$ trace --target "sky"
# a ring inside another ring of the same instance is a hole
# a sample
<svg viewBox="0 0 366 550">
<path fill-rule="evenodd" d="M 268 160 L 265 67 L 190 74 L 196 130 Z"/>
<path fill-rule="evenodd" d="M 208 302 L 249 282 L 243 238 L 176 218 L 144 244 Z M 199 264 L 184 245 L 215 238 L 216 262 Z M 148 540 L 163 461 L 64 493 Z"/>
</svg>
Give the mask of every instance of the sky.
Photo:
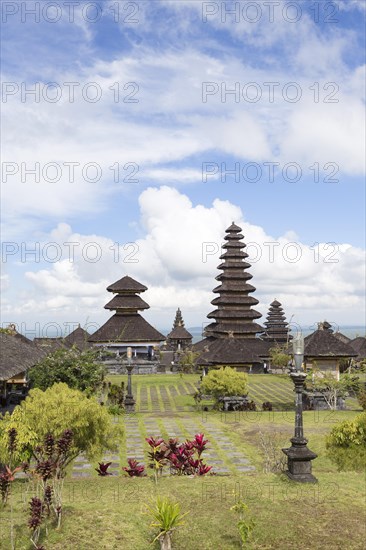
<svg viewBox="0 0 366 550">
<path fill-rule="evenodd" d="M 111 315 L 103 307 L 110 299 L 105 287 L 127 274 L 149 287 L 143 298 L 151 305 L 144 317 L 163 331 L 171 328 L 177 306 L 181 309 L 187 326 L 204 326 L 208 321 L 225 231 L 232 221 L 242 227 L 263 324 L 271 301 L 279 299 L 290 322 L 308 328 L 325 319 L 337 326 L 365 325 L 365 58 L 365 3 L 359 0 L 218 2 L 188 1 L 2 1 L 1 195 L 2 209 L 1 326 L 13 323 L 28 337 L 67 334 L 79 323 L 91 332 Z"/>
</svg>

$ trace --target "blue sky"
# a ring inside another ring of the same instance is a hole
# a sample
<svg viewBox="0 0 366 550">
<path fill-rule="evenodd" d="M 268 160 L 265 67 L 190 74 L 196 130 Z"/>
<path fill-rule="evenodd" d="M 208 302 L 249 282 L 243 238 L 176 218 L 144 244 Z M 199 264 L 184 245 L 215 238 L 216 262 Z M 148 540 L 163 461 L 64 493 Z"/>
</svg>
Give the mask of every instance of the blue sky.
<svg viewBox="0 0 366 550">
<path fill-rule="evenodd" d="M 128 272 L 148 285 L 149 319 L 162 328 L 170 326 L 176 307 L 181 307 L 189 325 L 199 325 L 210 310 L 219 252 L 202 260 L 203 242 L 221 243 L 224 231 L 233 219 L 242 226 L 246 241 L 252 243 L 253 279 L 263 315 L 275 296 L 283 302 L 286 313 L 302 325 L 326 318 L 339 324 L 365 324 L 365 245 L 364 78 L 365 4 L 361 2 L 273 2 L 271 11 L 267 2 L 202 2 L 193 0 L 141 2 L 77 2 L 73 12 L 60 0 L 47 9 L 42 1 L 37 14 L 35 2 L 2 2 L 2 118 L 3 182 L 2 186 L 3 290 L 2 322 L 33 323 L 105 320 L 106 285 Z M 122 260 L 136 246 L 136 262 L 114 261 L 113 242 L 120 245 Z M 96 262 L 86 259 L 82 248 L 92 242 L 101 256 Z M 49 243 L 56 243 L 61 258 L 49 261 Z M 64 243 L 79 243 L 71 260 Z M 27 172 L 38 161 L 39 180 Z M 21 254 L 26 248 L 36 248 L 35 256 Z M 286 255 L 300 250 L 298 261 Z M 273 243 L 274 258 L 269 256 L 269 242 Z M 25 93 L 33 87 L 40 97 Z M 70 163 L 74 163 L 75 176 L 71 178 Z M 253 253 L 260 247 L 260 259 Z"/>
</svg>

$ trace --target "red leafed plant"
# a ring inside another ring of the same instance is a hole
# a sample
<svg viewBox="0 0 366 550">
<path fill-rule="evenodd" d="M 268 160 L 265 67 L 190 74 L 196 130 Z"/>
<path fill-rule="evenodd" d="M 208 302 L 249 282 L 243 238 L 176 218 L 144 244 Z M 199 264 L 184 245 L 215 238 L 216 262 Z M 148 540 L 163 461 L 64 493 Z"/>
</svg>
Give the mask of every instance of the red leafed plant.
<svg viewBox="0 0 366 550">
<path fill-rule="evenodd" d="M 128 476 L 133 477 L 141 477 L 146 476 L 145 470 L 145 466 L 143 464 L 139 464 L 135 459 L 128 458 L 130 459 L 127 460 L 129 467 L 124 467 L 123 469 L 127 474 Z"/>
<path fill-rule="evenodd" d="M 95 468 L 99 476 L 106 476 L 111 475 L 113 474 L 107 471 L 112 462 L 108 462 L 106 463 L 102 462 L 98 462 L 99 466 L 98 468 Z"/>
<path fill-rule="evenodd" d="M 197 451 L 198 456 L 200 459 L 202 452 L 206 449 L 206 445 L 209 441 L 204 439 L 204 434 L 200 433 L 194 436 L 194 440 L 192 442 L 194 447 Z"/>
<path fill-rule="evenodd" d="M 157 474 L 162 472 L 163 466 L 167 463 L 169 464 L 171 473 L 177 475 L 204 475 L 211 471 L 212 467 L 208 466 L 203 463 L 202 454 L 206 448 L 208 441 L 204 439 L 204 434 L 196 434 L 193 440 L 188 440 L 180 444 L 177 438 L 170 438 L 167 443 L 161 438 L 156 438 L 151 437 L 146 439 L 151 448 L 149 455 L 152 461 L 150 465 L 155 471 L 155 478 L 157 481 Z"/>
<path fill-rule="evenodd" d="M 167 456 L 169 453 L 169 449 L 163 438 L 158 438 L 150 437 L 145 439 L 149 445 L 152 450 L 147 454 L 151 460 L 149 466 L 154 469 L 154 474 L 155 482 L 157 482 L 158 474 L 162 475 L 162 470 L 166 462 Z"/>
<path fill-rule="evenodd" d="M 5 466 L 5 470 L 0 474 L 0 486 L 1 500 L 4 507 L 6 503 L 9 495 L 11 482 L 15 480 L 14 475 L 16 472 L 21 470 L 21 467 L 16 467 L 13 471 L 7 466 Z"/>
</svg>

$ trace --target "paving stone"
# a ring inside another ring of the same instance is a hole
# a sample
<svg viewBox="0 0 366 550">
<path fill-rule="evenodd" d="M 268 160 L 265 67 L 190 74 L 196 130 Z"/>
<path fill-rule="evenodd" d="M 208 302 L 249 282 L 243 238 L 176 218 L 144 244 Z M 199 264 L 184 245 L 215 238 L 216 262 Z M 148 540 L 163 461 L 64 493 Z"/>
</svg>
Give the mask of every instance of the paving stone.
<svg viewBox="0 0 366 550">
<path fill-rule="evenodd" d="M 72 475 L 72 477 L 75 478 L 85 478 L 90 477 L 92 476 L 88 473 L 84 472 L 74 472 L 73 470 Z"/>
<path fill-rule="evenodd" d="M 255 467 L 253 466 L 242 466 L 238 465 L 237 464 L 236 469 L 241 472 L 254 471 L 255 469 Z"/>
</svg>

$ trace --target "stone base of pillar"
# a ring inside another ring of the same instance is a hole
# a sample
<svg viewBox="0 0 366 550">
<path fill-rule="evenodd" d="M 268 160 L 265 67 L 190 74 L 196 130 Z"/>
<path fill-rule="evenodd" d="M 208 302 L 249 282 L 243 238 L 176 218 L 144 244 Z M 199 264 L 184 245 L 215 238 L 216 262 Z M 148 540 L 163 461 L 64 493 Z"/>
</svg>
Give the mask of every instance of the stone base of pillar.
<svg viewBox="0 0 366 550">
<path fill-rule="evenodd" d="M 291 438 L 292 447 L 282 450 L 288 459 L 288 469 L 285 473 L 290 480 L 305 483 L 316 483 L 318 480 L 312 474 L 312 466 L 311 461 L 317 458 L 317 454 L 308 449 L 306 439 Z"/>
<path fill-rule="evenodd" d="M 135 401 L 133 397 L 131 396 L 126 396 L 126 397 L 124 401 L 125 410 L 127 413 L 130 412 L 134 412 L 135 410 Z"/>
</svg>

